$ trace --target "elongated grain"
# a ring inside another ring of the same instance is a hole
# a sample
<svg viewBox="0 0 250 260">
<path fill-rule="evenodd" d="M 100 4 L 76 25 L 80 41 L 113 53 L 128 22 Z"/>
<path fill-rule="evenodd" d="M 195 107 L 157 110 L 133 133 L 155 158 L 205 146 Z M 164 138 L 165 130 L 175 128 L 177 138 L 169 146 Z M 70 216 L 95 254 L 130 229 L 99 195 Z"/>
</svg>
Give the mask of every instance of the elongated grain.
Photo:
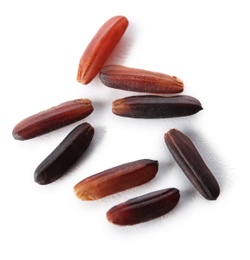
<svg viewBox="0 0 250 260">
<path fill-rule="evenodd" d="M 137 224 L 151 220 L 166 214 L 172 210 L 177 204 L 180 198 L 180 194 L 178 189 L 174 188 L 165 189 L 149 193 L 129 200 L 113 207 L 105 214 L 109 222 L 119 225 L 132 225 Z"/>
<path fill-rule="evenodd" d="M 189 116 L 199 112 L 202 108 L 200 101 L 193 97 L 184 95 L 172 96 L 171 97 L 152 95 L 142 95 L 140 96 L 131 96 L 115 100 L 112 105 L 112 110 L 114 114 L 125 117 L 138 118 L 165 118 L 176 117 Z"/>
<path fill-rule="evenodd" d="M 126 17 L 122 16 L 115 16 L 110 19 L 105 23 L 103 25 L 97 32 L 89 44 L 86 48 L 80 60 L 78 68 L 77 79 L 80 83 L 84 84 L 88 84 L 97 74 L 109 56 L 120 40 L 126 30 L 128 25 L 128 21 Z"/>
<path fill-rule="evenodd" d="M 183 91 L 184 85 L 181 80 L 174 76 L 170 76 L 166 74 L 141 69 L 133 68 L 117 65 L 107 65 L 102 68 L 100 72 L 99 76 L 103 84 L 109 87 L 123 90 L 141 92 L 149 93 L 168 94 L 179 93 Z"/>
<path fill-rule="evenodd" d="M 220 193 L 220 188 L 218 183 L 214 176 L 209 169 L 202 158 L 200 154 L 190 139 L 180 131 L 176 129 L 172 129 L 166 133 L 164 137 L 166 144 L 174 158 L 180 167 L 196 189 L 208 200 L 216 200 Z"/>
<path fill-rule="evenodd" d="M 12 132 L 13 137 L 18 140 L 25 140 L 33 138 L 50 132 L 57 129 L 75 122 L 80 120 L 86 117 L 92 113 L 93 109 L 92 102 L 88 99 L 77 99 L 75 100 L 68 101 L 28 117 L 17 124 L 14 128 Z"/>
<path fill-rule="evenodd" d="M 149 181 L 154 178 L 158 170 L 158 162 L 153 160 L 143 159 L 123 164 L 109 169 L 86 178 L 74 186 L 74 191 L 77 197 L 83 200 L 94 200 L 128 189 L 136 186 L 141 185 Z"/>
<path fill-rule="evenodd" d="M 92 140 L 94 133 L 94 128 L 90 124 L 86 123 L 82 123 L 73 129 L 65 138 L 39 165 L 36 169 L 34 175 L 34 180 L 39 184 L 43 185 L 51 183 L 55 181 L 64 175 L 82 156 L 89 146 Z"/>
</svg>

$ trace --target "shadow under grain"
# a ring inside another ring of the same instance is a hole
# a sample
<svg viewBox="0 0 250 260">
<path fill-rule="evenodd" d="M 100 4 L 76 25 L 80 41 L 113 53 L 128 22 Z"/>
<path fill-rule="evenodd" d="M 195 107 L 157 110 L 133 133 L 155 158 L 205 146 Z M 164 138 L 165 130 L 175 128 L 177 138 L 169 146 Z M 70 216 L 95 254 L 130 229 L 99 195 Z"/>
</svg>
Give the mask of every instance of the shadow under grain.
<svg viewBox="0 0 250 260">
<path fill-rule="evenodd" d="M 109 57 L 106 61 L 104 65 L 113 64 L 123 64 L 125 60 L 128 55 L 133 43 L 133 38 L 130 30 L 128 27 L 125 33 Z"/>
</svg>

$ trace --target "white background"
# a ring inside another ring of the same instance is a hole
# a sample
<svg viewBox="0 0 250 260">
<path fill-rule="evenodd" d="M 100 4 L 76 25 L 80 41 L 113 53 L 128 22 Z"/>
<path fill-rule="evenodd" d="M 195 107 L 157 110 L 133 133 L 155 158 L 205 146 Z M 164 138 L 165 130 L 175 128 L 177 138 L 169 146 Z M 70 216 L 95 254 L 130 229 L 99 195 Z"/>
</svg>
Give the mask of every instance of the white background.
<svg viewBox="0 0 250 260">
<path fill-rule="evenodd" d="M 0 87 L 1 91 L 0 114 L 1 125 L 0 222 L 0 259 L 103 259 L 217 259 L 249 259 L 249 234 L 250 230 L 249 195 L 249 84 L 250 41 L 249 37 L 250 13 L 248 1 L 94 1 L 27 1 L 8 0 L 0 2 Z M 155 120 L 141 120 L 121 118 L 111 113 L 111 102 L 117 98 L 138 94 L 106 88 L 97 77 L 87 87 L 76 81 L 78 62 L 86 46 L 102 24 L 114 15 L 125 15 L 129 21 L 129 26 L 124 36 L 107 63 L 114 63 L 161 72 L 179 77 L 184 81 L 185 87 L 183 94 L 192 95 L 200 100 L 204 109 L 196 115 L 182 118 Z M 48 134 L 28 141 L 15 141 L 11 134 L 14 126 L 26 117 L 65 101 L 82 97 L 91 99 L 95 110 L 85 121 L 93 125 L 96 131 L 90 147 L 80 162 L 63 178 L 50 185 L 40 186 L 33 181 L 33 174 L 36 167 L 62 140 L 79 122 Z M 159 171 L 154 180 L 144 185 L 97 201 L 85 202 L 76 198 L 73 192 L 73 186 L 85 177 L 120 164 L 143 158 L 157 159 L 160 165 Z M 172 158 L 164 142 L 163 134 L 174 127 L 189 135 L 220 184 L 222 192 L 217 201 L 207 201 L 194 189 Z M 181 201 L 171 213 L 152 221 L 130 227 L 120 227 L 109 223 L 105 218 L 106 211 L 114 205 L 136 196 L 165 187 L 175 187 L 181 190 Z"/>
</svg>

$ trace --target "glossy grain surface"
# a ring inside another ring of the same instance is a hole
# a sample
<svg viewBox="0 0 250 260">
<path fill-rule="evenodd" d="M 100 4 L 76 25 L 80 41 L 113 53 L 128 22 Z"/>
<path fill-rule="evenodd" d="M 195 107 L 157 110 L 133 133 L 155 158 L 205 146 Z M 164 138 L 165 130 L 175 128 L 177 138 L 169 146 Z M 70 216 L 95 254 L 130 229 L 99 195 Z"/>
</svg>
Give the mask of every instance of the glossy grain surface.
<svg viewBox="0 0 250 260">
<path fill-rule="evenodd" d="M 193 97 L 184 95 L 172 96 L 171 97 L 152 95 L 142 95 L 140 96 L 133 96 L 127 97 L 120 99 L 115 100 L 112 105 L 112 110 L 114 114 L 125 117 L 138 118 L 162 118 L 179 117 L 192 115 L 202 110 L 202 107 L 200 101 Z"/>
<path fill-rule="evenodd" d="M 94 128 L 90 124 L 86 123 L 82 123 L 72 130 L 58 146 L 42 161 L 36 169 L 34 175 L 34 180 L 39 184 L 43 185 L 51 183 L 63 176 L 81 157 L 86 150 L 89 146 L 92 140 L 94 133 Z"/>
<path fill-rule="evenodd" d="M 128 21 L 126 17 L 122 16 L 115 16 L 110 19 L 105 23 L 103 25 L 97 32 L 89 44 L 86 48 L 80 60 L 78 68 L 77 79 L 81 84 L 88 84 L 96 76 L 108 57 L 116 46 L 125 32 L 128 25 Z"/>
<path fill-rule="evenodd" d="M 151 160 L 147 159 L 139 160 L 123 164 L 106 170 L 88 177 L 75 185 L 74 190 L 77 197 L 83 200 L 94 200 L 128 189 L 136 186 L 141 185 L 149 181 L 154 178 L 158 170 L 158 161 Z"/>
<path fill-rule="evenodd" d="M 33 138 L 50 132 L 57 129 L 75 122 L 84 118 L 91 114 L 93 110 L 92 102 L 88 99 L 78 99 L 74 100 L 68 101 L 28 117 L 17 124 L 14 128 L 12 132 L 13 137 L 18 140 L 25 140 Z"/>
<path fill-rule="evenodd" d="M 170 94 L 182 92 L 184 87 L 183 82 L 175 76 L 170 76 L 166 74 L 141 69 L 133 68 L 117 65 L 107 65 L 102 68 L 100 72 L 99 76 L 102 82 L 107 86 L 113 88 L 131 91 L 150 93 L 155 93 Z"/>
<path fill-rule="evenodd" d="M 151 220 L 161 216 L 171 211 L 177 204 L 179 202 L 180 196 L 179 190 L 175 188 L 169 188 L 149 193 L 129 200 L 113 207 L 105 214 L 109 222 L 119 225 L 132 225 L 137 224 Z"/>
<path fill-rule="evenodd" d="M 196 189 L 208 200 L 216 200 L 220 193 L 220 188 L 218 183 L 214 176 L 209 169 L 198 151 L 191 140 L 185 135 L 180 131 L 176 129 L 172 129 L 166 133 L 164 137 L 166 144 L 174 158 L 180 167 Z"/>
</svg>

